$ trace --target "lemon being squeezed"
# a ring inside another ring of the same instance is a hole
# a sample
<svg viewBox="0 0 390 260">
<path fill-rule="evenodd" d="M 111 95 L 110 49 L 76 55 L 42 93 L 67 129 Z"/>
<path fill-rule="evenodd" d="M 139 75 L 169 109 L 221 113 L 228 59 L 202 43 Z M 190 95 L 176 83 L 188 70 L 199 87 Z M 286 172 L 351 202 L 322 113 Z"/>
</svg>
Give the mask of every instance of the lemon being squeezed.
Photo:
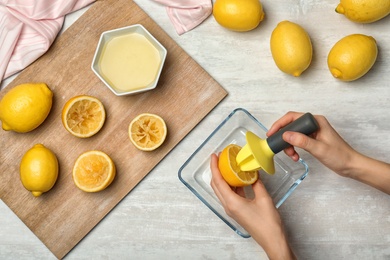
<svg viewBox="0 0 390 260">
<path fill-rule="evenodd" d="M 236 159 L 237 155 L 242 147 L 238 145 L 234 144 L 230 144 L 224 148 L 219 156 L 218 167 L 224 180 L 232 187 L 242 187 L 247 186 L 252 184 L 259 178 L 258 173 L 259 172 L 255 170 L 251 171 L 242 171 L 237 164 Z"/>
</svg>

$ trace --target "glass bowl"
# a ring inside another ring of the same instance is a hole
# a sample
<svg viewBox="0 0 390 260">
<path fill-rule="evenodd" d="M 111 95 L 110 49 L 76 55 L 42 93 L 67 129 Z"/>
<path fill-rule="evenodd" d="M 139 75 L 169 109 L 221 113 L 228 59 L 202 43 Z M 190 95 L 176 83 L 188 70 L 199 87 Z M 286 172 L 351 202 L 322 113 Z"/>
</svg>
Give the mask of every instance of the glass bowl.
<svg viewBox="0 0 390 260">
<path fill-rule="evenodd" d="M 242 146 L 246 144 L 245 135 L 247 131 L 251 131 L 261 138 L 266 138 L 267 129 L 254 117 L 246 110 L 242 108 L 238 108 L 233 111 L 227 117 L 195 151 L 182 166 L 179 170 L 178 174 L 180 181 L 223 221 L 237 233 L 244 238 L 250 237 L 249 233 L 236 222 L 226 214 L 219 200 L 216 196 L 210 185 L 211 178 L 210 161 L 211 154 L 220 152 L 228 145 L 232 143 Z M 301 158 L 296 163 L 282 152 L 274 155 L 275 169 L 275 175 L 270 175 L 261 170 L 259 172 L 260 179 L 264 184 L 274 203 L 277 208 L 285 201 L 308 174 L 308 166 Z M 245 193 L 248 198 L 253 197 L 253 192 L 251 187 L 245 187 Z"/>
</svg>

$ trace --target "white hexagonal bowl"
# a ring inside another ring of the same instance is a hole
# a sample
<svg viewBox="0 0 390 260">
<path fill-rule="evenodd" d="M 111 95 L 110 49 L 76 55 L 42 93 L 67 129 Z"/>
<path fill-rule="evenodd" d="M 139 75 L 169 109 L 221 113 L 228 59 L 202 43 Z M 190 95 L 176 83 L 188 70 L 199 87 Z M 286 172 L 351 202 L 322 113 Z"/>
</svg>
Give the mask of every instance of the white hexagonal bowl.
<svg viewBox="0 0 390 260">
<path fill-rule="evenodd" d="M 91 68 L 93 71 L 99 78 L 115 95 L 119 96 L 136 94 L 151 90 L 157 86 L 161 73 L 167 54 L 167 50 L 161 43 L 156 40 L 154 36 L 141 25 L 140 24 L 136 24 L 130 26 L 103 32 L 99 40 L 92 63 Z M 120 91 L 110 84 L 109 80 L 107 80 L 102 73 L 99 63 L 104 51 L 104 46 L 113 38 L 125 35 L 131 34 L 136 33 L 143 35 L 158 51 L 160 56 L 161 61 L 157 71 L 154 81 L 145 87 L 139 89 L 127 91 Z"/>
</svg>

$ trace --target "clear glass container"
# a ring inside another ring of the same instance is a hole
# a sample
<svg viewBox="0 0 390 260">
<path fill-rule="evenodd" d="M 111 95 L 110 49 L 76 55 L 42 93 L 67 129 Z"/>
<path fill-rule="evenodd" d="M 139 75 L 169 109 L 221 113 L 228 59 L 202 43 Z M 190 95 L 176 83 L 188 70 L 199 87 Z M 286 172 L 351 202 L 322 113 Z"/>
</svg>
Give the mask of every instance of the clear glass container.
<svg viewBox="0 0 390 260">
<path fill-rule="evenodd" d="M 261 138 L 266 138 L 267 128 L 262 125 L 259 121 L 243 108 L 237 108 L 228 115 L 228 116 L 195 151 L 188 159 L 179 170 L 178 175 L 182 183 L 187 187 L 209 208 L 232 229 L 241 236 L 246 238 L 250 237 L 249 233 L 236 222 L 226 214 L 219 200 L 216 196 L 210 185 L 211 178 L 210 161 L 211 154 L 220 152 L 228 145 L 232 143 L 242 146 L 246 144 L 245 135 L 247 131 L 251 131 Z M 274 155 L 275 169 L 275 175 L 270 175 L 261 170 L 259 172 L 259 176 L 273 200 L 276 207 L 278 207 L 285 201 L 308 174 L 308 165 L 301 159 L 296 163 L 282 152 Z M 253 197 L 253 192 L 251 187 L 245 187 L 245 192 L 247 197 Z"/>
</svg>

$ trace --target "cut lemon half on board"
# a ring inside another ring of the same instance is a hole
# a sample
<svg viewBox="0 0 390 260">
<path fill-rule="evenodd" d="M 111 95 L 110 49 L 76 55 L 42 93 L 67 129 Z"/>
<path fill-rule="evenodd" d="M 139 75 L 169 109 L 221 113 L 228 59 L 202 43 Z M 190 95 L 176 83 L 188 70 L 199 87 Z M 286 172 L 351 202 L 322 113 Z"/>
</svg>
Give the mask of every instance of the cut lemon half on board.
<svg viewBox="0 0 390 260">
<path fill-rule="evenodd" d="M 101 101 L 94 97 L 85 95 L 81 95 L 72 98 L 66 102 L 63 108 L 62 113 L 62 122 L 66 130 L 75 136 L 82 138 L 86 138 L 92 136 L 98 132 L 102 127 L 105 121 L 106 113 L 103 105 Z"/>
<path fill-rule="evenodd" d="M 86 192 L 97 192 L 103 190 L 109 186 L 115 178 L 116 172 L 115 166 L 113 161 L 108 155 L 101 151 L 94 150 L 92 151 L 88 151 L 80 155 L 77 159 L 74 165 L 73 170 L 73 179 L 76 186 L 80 189 Z"/>
<path fill-rule="evenodd" d="M 258 178 L 258 171 L 241 171 L 239 166 L 237 165 L 236 158 L 238 153 L 241 149 L 241 147 L 235 144 L 231 144 L 225 147 L 219 156 L 218 165 L 221 175 L 230 186 L 239 187 L 247 186 L 253 184 Z"/>
<path fill-rule="evenodd" d="M 134 118 L 131 122 L 129 126 L 129 136 L 132 143 L 139 149 L 145 151 L 151 151 L 156 149 L 162 145 L 167 135 L 167 128 L 164 120 L 159 116 L 154 114 L 144 113 Z"/>
</svg>

